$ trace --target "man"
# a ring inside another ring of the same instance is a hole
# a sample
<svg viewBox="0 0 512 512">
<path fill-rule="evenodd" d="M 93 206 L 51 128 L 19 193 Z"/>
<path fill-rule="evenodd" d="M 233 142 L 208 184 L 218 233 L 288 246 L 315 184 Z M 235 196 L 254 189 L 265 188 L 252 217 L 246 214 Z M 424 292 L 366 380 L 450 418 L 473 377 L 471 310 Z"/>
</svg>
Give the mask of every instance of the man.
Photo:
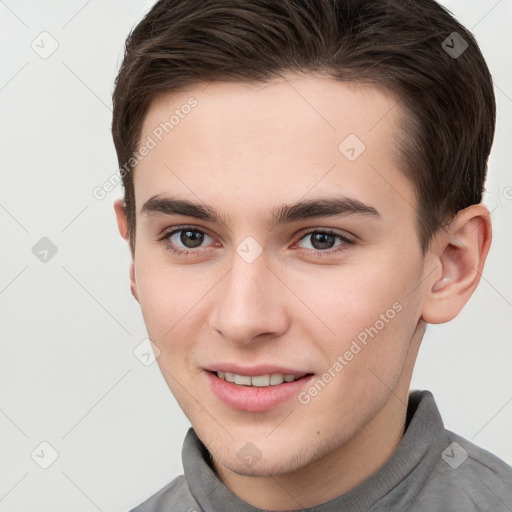
<svg viewBox="0 0 512 512">
<path fill-rule="evenodd" d="M 473 36 L 434 1 L 261 0 L 169 1 L 158 2 L 130 34 L 114 93 L 113 135 L 125 190 L 125 200 L 114 203 L 119 229 L 132 251 L 131 292 L 139 303 L 165 379 L 192 426 L 184 442 L 183 457 L 184 473 L 134 511 L 372 510 L 463 511 L 512 509 L 512 467 L 445 428 L 431 392 L 408 390 L 425 325 L 451 321 L 460 312 L 478 285 L 491 241 L 490 215 L 481 201 L 495 121 L 495 103 L 490 74 Z"/>
</svg>

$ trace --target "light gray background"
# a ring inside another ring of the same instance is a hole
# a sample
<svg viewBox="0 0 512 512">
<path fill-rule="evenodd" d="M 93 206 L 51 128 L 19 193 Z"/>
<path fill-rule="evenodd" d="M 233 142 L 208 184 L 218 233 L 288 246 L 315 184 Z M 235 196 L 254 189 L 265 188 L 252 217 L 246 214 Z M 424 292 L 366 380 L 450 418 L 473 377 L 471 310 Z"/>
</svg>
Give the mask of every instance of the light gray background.
<svg viewBox="0 0 512 512">
<path fill-rule="evenodd" d="M 119 186 L 103 200 L 96 200 L 91 193 L 117 171 L 116 159 L 111 137 L 111 93 L 126 36 L 153 1 L 30 1 L 0 0 L 0 46 L 2 54 L 0 82 L 1 158 L 0 219 L 2 246 L 0 265 L 1 356 L 0 361 L 0 434 L 2 469 L 0 484 L 0 512 L 128 511 L 182 472 L 181 446 L 189 424 L 167 388 L 156 363 L 146 367 L 132 353 L 146 335 L 139 307 L 129 292 L 129 250 L 117 233 L 112 203 L 123 192 Z M 495 237 L 480 287 L 460 316 L 449 324 L 430 327 L 422 346 L 411 387 L 432 390 L 447 427 L 512 463 L 512 379 L 511 375 L 512 277 L 510 265 L 512 250 L 512 174 L 509 166 L 512 116 L 511 0 L 454 0 L 442 2 L 475 33 L 494 76 L 499 115 L 485 202 L 491 210 Z M 46 236 L 59 248 L 57 254 L 44 264 L 32 252 L 33 245 Z M 57 50 L 44 60 L 31 48 L 32 41 L 40 53 L 51 50 L 52 38 L 59 44 Z M 39 444 L 46 440 L 59 454 L 48 470 L 37 465 L 51 462 L 51 449 Z"/>
</svg>

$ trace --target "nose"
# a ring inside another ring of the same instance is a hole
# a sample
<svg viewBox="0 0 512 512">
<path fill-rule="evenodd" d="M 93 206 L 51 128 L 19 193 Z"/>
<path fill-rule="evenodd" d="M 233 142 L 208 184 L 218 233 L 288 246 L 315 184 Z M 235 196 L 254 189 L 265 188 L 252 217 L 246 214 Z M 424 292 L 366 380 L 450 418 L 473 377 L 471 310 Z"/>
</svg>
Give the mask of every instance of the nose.
<svg viewBox="0 0 512 512">
<path fill-rule="evenodd" d="M 278 276 L 278 269 L 271 268 L 263 252 L 255 261 L 249 263 L 237 254 L 234 254 L 232 269 L 217 287 L 212 313 L 209 319 L 211 329 L 227 340 L 239 345 L 249 345 L 264 338 L 269 339 L 281 336 L 289 328 L 289 319 L 286 306 L 286 286 Z"/>
</svg>

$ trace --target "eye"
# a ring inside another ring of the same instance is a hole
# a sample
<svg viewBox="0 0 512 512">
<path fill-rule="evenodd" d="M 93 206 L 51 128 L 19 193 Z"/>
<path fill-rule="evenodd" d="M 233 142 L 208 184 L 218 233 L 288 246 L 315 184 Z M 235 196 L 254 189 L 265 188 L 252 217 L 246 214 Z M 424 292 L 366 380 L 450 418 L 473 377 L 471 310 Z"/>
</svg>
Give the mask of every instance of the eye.
<svg viewBox="0 0 512 512">
<path fill-rule="evenodd" d="M 301 237 L 300 241 L 309 240 L 312 248 L 307 250 L 314 253 L 320 253 L 314 255 L 322 256 L 324 252 L 327 255 L 340 252 L 355 242 L 343 234 L 330 230 L 321 230 L 317 229 L 315 230 L 311 230 Z M 337 246 L 337 250 L 326 251 L 332 248 Z M 337 239 L 341 242 L 338 245 L 334 245 Z"/>
<path fill-rule="evenodd" d="M 191 226 L 181 226 L 166 232 L 159 240 L 170 250 L 175 254 L 182 256 L 194 256 L 202 253 L 208 248 L 202 245 L 207 239 L 214 240 L 205 231 Z M 312 249 L 306 248 L 307 252 L 317 257 L 328 256 L 343 251 L 355 242 L 345 235 L 332 230 L 318 229 L 313 229 L 302 235 L 298 243 L 309 239 Z M 336 246 L 336 239 L 340 242 Z M 338 249 L 331 250 L 334 246 Z"/>
<path fill-rule="evenodd" d="M 165 233 L 159 240 L 165 243 L 168 248 L 175 253 L 181 255 L 189 255 L 201 252 L 198 248 L 203 249 L 202 244 L 206 238 L 211 239 L 211 237 L 201 230 L 190 226 L 181 226 Z"/>
</svg>

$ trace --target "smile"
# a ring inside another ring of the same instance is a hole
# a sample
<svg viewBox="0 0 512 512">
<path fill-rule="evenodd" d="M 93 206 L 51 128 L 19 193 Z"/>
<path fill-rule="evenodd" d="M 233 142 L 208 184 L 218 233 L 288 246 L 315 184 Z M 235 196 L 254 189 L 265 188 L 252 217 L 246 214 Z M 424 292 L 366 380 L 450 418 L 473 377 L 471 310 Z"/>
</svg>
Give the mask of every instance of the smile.
<svg viewBox="0 0 512 512">
<path fill-rule="evenodd" d="M 228 382 L 244 386 L 266 387 L 271 386 L 279 385 L 285 382 L 293 382 L 305 376 L 307 374 L 293 375 L 294 374 L 286 375 L 277 373 L 254 376 L 239 375 L 231 372 L 219 371 L 215 372 L 218 377 Z"/>
<path fill-rule="evenodd" d="M 232 409 L 249 412 L 261 412 L 273 409 L 296 398 L 310 383 L 314 378 L 314 374 L 288 374 L 276 373 L 248 376 L 225 371 L 207 371 L 203 373 L 207 381 L 207 385 L 212 393 L 226 405 Z"/>
</svg>

